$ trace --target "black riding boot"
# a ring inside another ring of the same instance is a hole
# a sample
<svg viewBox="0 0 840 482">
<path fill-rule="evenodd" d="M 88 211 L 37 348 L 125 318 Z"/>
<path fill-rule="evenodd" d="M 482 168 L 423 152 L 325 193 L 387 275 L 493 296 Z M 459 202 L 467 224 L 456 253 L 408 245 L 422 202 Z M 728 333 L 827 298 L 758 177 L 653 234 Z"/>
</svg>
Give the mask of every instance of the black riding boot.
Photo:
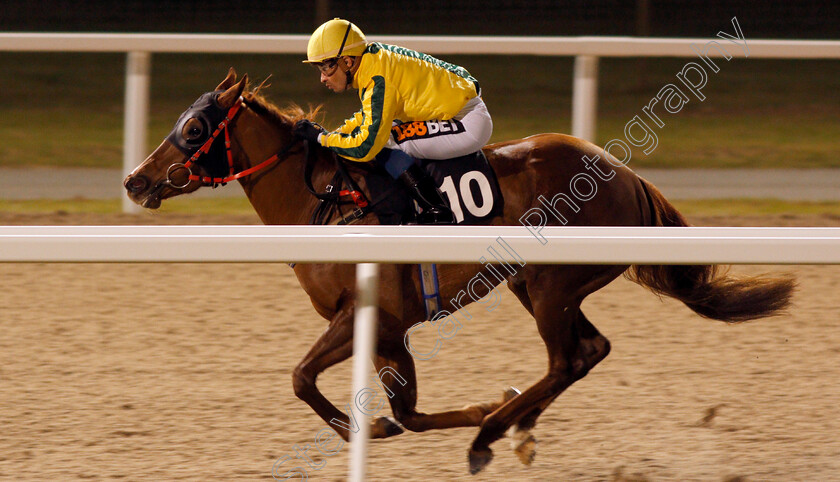
<svg viewBox="0 0 840 482">
<path fill-rule="evenodd" d="M 443 195 L 437 188 L 432 178 L 419 166 L 413 163 L 404 173 L 399 176 L 400 181 L 407 186 L 412 197 L 416 200 L 422 211 L 417 217 L 418 224 L 455 224 L 455 217 Z"/>
</svg>

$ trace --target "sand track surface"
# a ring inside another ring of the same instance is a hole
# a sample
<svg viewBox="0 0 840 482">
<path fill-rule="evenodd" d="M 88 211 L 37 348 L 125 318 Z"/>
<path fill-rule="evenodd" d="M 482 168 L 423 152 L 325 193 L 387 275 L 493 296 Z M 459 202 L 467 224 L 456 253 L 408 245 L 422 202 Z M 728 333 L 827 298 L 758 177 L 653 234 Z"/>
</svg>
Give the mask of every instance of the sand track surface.
<svg viewBox="0 0 840 482">
<path fill-rule="evenodd" d="M 0 480 L 270 480 L 274 461 L 307 444 L 319 470 L 308 469 L 310 480 L 345 480 L 349 444 L 331 457 L 318 456 L 313 438 L 326 425 L 292 392 L 291 371 L 327 325 L 314 311 L 288 266 L 277 264 L 0 264 Z M 466 454 L 476 428 L 410 433 L 371 444 L 369 481 L 471 480 L 475 481 L 564 480 L 840 480 L 840 266 L 751 266 L 734 268 L 735 273 L 794 272 L 800 281 L 793 308 L 784 316 L 732 326 L 700 318 L 674 300 L 662 299 L 621 278 L 586 300 L 583 312 L 613 342 L 610 356 L 564 394 L 542 415 L 534 432 L 540 443 L 532 467 L 521 466 L 504 439 L 494 444 L 495 459 L 481 475 L 468 476 Z M 502 289 L 502 306 L 492 313 L 475 306 L 472 319 L 430 360 L 417 362 L 421 411 L 440 411 L 498 398 L 508 384 L 525 388 L 543 375 L 547 358 L 534 324 L 509 291 Z M 254 216 L 141 215 L 137 216 L 55 214 L 25 215 L 0 214 L 0 224 L 255 223 Z M 769 218 L 695 218 L 700 225 L 840 225 L 835 217 L 780 216 Z M 341 407 L 350 401 L 350 362 L 327 371 L 318 381 L 325 395 Z"/>
</svg>

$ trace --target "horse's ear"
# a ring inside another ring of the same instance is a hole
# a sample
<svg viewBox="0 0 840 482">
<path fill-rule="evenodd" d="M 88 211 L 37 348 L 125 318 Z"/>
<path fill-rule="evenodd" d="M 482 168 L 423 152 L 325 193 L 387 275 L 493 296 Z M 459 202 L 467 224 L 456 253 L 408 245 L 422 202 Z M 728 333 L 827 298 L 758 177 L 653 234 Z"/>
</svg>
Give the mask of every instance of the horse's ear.
<svg viewBox="0 0 840 482">
<path fill-rule="evenodd" d="M 221 94 L 219 96 L 217 101 L 222 108 L 227 109 L 231 108 L 240 97 L 248 81 L 248 76 L 246 73 L 239 82 L 229 87 Z"/>
<path fill-rule="evenodd" d="M 225 79 L 217 86 L 215 90 L 227 90 L 235 84 L 236 79 L 237 75 L 234 68 L 231 67 Z"/>
</svg>

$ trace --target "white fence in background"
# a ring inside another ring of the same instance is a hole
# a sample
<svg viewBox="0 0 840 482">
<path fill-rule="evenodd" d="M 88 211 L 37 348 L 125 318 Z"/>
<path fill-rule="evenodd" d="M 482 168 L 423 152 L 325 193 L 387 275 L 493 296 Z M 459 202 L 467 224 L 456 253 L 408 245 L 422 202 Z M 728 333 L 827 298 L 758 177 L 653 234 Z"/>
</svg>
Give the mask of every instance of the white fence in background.
<svg viewBox="0 0 840 482">
<path fill-rule="evenodd" d="M 125 105 L 124 170 L 126 174 L 135 168 L 145 157 L 149 95 L 149 81 L 152 53 L 261 53 L 268 54 L 291 53 L 305 54 L 308 35 L 115 34 L 29 33 L 0 33 L 0 51 L 127 52 Z M 593 140 L 596 123 L 598 57 L 698 57 L 697 51 L 712 39 L 728 46 L 728 41 L 717 38 L 550 37 L 468 36 L 396 36 L 368 35 L 369 40 L 396 44 L 433 54 L 484 54 L 574 56 L 572 119 L 572 135 Z M 747 38 L 749 58 L 798 59 L 840 59 L 840 41 L 755 40 Z M 140 209 L 124 197 L 123 210 L 134 213 Z M 706 54 L 710 57 L 720 57 L 721 53 L 712 47 Z"/>
<path fill-rule="evenodd" d="M 353 393 L 359 393 L 368 381 L 376 344 L 378 276 L 378 263 L 446 262 L 453 263 L 477 263 L 492 245 L 506 262 L 514 266 L 526 263 L 691 264 L 725 263 L 776 264 L 840 264 L 840 228 L 726 228 L 546 227 L 539 230 L 540 242 L 534 235 L 534 228 L 516 227 L 400 226 L 47 226 L 0 227 L 0 262 L 330 262 L 357 263 L 357 306 L 354 323 Z M 351 435 L 349 481 L 365 481 L 370 416 L 361 411 L 356 418 L 361 430 Z"/>
</svg>

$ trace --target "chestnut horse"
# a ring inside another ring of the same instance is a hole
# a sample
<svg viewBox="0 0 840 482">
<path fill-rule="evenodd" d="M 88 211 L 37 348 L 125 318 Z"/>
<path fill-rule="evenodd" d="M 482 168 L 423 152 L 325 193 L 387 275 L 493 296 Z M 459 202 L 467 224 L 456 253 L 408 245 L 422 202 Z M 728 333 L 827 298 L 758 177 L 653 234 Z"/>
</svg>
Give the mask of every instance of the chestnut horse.
<svg viewBox="0 0 840 482">
<path fill-rule="evenodd" d="M 417 392 L 414 361 L 403 340 L 408 328 L 426 319 L 417 265 L 381 265 L 378 342 L 375 364 L 377 371 L 391 366 L 408 382 L 404 386 L 391 377 L 382 381 L 394 396 L 389 400 L 396 422 L 386 416 L 373 419 L 372 438 L 383 438 L 409 431 L 475 426 L 480 428 L 468 452 L 469 470 L 476 474 L 492 460 L 490 445 L 511 429 L 518 457 L 528 465 L 535 454 L 535 438 L 528 432 L 551 402 L 608 355 L 611 345 L 579 309 L 583 300 L 622 274 L 659 294 L 675 297 L 704 317 L 732 323 L 781 313 L 788 305 L 795 281 L 788 277 L 729 277 L 708 266 L 527 265 L 506 277 L 507 285 L 533 317 L 548 351 L 548 370 L 544 377 L 521 393 L 509 389 L 501 399 L 441 413 L 423 413 L 416 410 Z M 246 92 L 247 76 L 237 82 L 233 68 L 214 92 L 205 94 L 179 120 L 169 137 L 124 181 L 130 199 L 147 208 L 156 209 L 164 199 L 194 191 L 202 186 L 238 179 L 263 224 L 306 224 L 319 201 L 309 193 L 302 179 L 307 149 L 290 133 L 295 121 L 305 116 L 301 108 L 277 109 L 255 91 Z M 549 198 L 568 187 L 571 178 L 586 169 L 598 169 L 602 180 L 595 195 L 583 208 L 565 213 L 570 225 L 597 226 L 688 226 L 687 222 L 656 188 L 619 163 L 583 166 L 582 157 L 610 159 L 604 150 L 584 140 L 560 134 L 543 134 L 487 146 L 483 151 L 497 175 L 504 198 L 503 213 L 486 223 L 492 225 L 520 225 L 520 217 L 533 208 L 542 208 L 538 196 Z M 347 426 L 350 418 L 322 395 L 315 383 L 320 372 L 352 356 L 355 266 L 346 264 L 297 264 L 293 270 L 319 315 L 329 320 L 329 325 L 293 372 L 293 391 L 327 423 L 336 418 Z M 455 313 L 454 300 L 484 265 L 439 265 L 440 293 L 444 309 Z M 334 171 L 332 152 L 314 146 L 316 159 L 312 178 L 315 186 L 325 187 Z M 350 176 L 365 190 L 362 169 L 349 165 Z M 226 154 L 213 140 L 223 132 L 229 144 Z M 334 424 L 330 425 L 346 440 L 350 431 Z M 366 216 L 358 224 L 377 224 L 375 216 Z"/>
</svg>

